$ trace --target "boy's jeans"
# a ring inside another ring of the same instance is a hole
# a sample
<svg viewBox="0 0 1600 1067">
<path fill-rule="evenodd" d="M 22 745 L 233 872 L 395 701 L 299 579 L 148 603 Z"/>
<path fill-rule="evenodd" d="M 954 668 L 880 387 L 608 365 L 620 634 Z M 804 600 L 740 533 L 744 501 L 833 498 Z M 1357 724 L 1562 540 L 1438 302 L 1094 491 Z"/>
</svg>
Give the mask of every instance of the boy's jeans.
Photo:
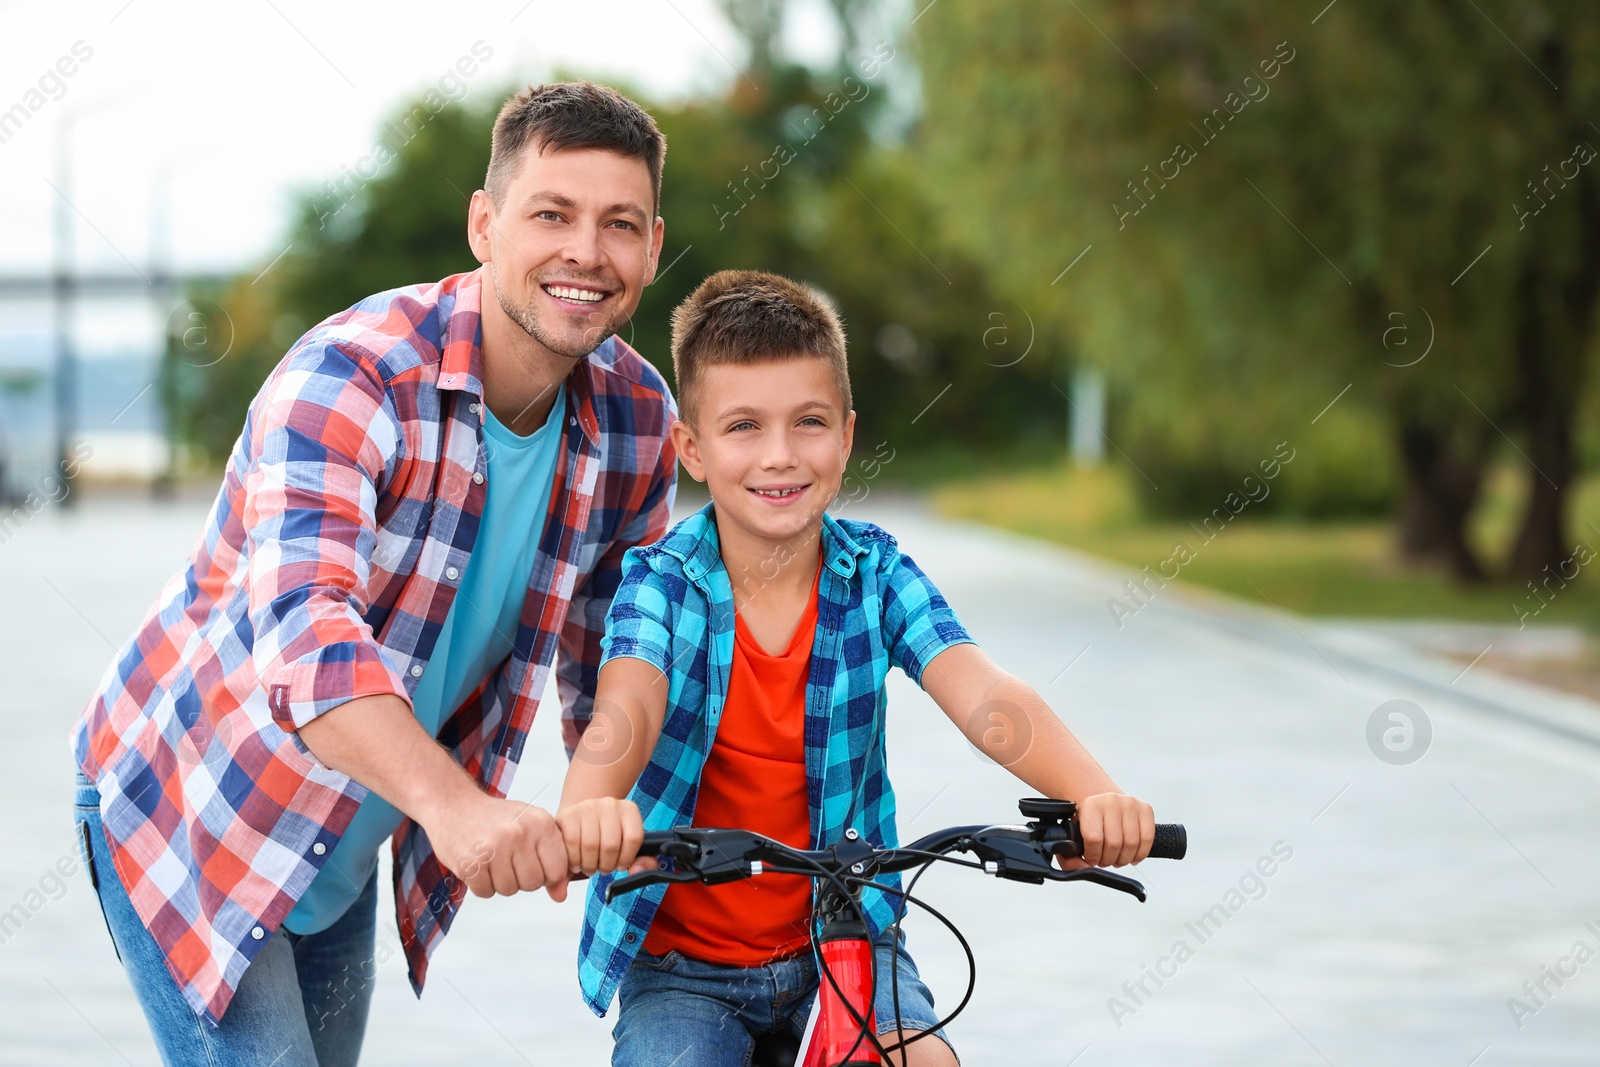
<svg viewBox="0 0 1600 1067">
<path fill-rule="evenodd" d="M 741 968 L 702 962 L 673 951 L 659 957 L 641 951 L 622 981 L 612 1067 L 744 1067 L 750 1060 L 754 1034 L 803 1033 L 819 983 L 815 957 L 809 952 L 764 966 Z M 930 993 L 902 945 L 897 955 L 901 1028 L 926 1032 L 935 1028 L 939 1020 Z M 895 1030 L 890 968 L 892 950 L 886 937 L 876 943 L 875 1013 L 879 1035 Z M 937 1039 L 948 1040 L 940 1030 Z"/>
<path fill-rule="evenodd" d="M 247 969 L 220 1027 L 214 1030 L 191 1010 L 168 970 L 162 952 L 137 915 L 111 862 L 95 787 L 81 772 L 77 778 L 74 814 L 80 850 L 87 844 L 85 867 L 96 884 L 101 907 L 116 950 L 128 974 L 164 1063 L 172 1067 L 221 1064 L 239 1067 L 355 1067 L 366 1025 L 376 967 L 374 952 L 377 887 L 376 873 L 344 916 L 322 933 L 300 936 L 281 928 L 266 942 Z"/>
</svg>

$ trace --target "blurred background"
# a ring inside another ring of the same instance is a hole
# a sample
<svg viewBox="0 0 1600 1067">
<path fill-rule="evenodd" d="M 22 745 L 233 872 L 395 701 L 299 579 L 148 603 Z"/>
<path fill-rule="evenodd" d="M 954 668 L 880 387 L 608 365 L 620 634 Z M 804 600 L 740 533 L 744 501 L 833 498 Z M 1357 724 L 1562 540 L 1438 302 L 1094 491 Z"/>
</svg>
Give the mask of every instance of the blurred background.
<svg viewBox="0 0 1600 1067">
<path fill-rule="evenodd" d="M 1099 0 L 681 0 L 572 4 L 517 0 L 459 7 L 318 5 L 289 0 L 217 5 L 115 0 L 85 5 L 0 4 L 0 546 L 48 528 L 117 553 L 159 543 L 165 575 L 191 541 L 258 384 L 305 329 L 371 293 L 475 268 L 464 238 L 466 201 L 483 180 L 495 110 L 519 86 L 576 75 L 613 83 L 648 107 L 667 136 L 662 269 L 622 337 L 670 376 L 668 312 L 711 270 L 753 266 L 809 280 L 835 299 L 847 323 L 859 426 L 850 500 L 902 501 L 954 529 L 971 520 L 1113 566 L 1117 580 L 1089 598 L 1099 628 L 1121 633 L 1170 583 L 1302 626 L 1349 624 L 1441 667 L 1528 683 L 1510 704 L 1595 711 L 1600 588 L 1588 565 L 1600 551 L 1595 310 L 1600 281 L 1600 8 L 1573 0 L 1103 2 Z M 115 646 L 156 589 L 149 583 L 102 634 Z M 74 709 L 100 669 L 64 674 Z"/>
<path fill-rule="evenodd" d="M 848 0 L 733 0 L 612 6 L 610 37 L 587 14 L 542 3 L 468 12 L 438 32 L 421 30 L 422 8 L 371 16 L 318 10 L 311 26 L 287 6 L 183 10 L 137 2 L 90 17 L 10 4 L 0 190 L 0 477 L 12 524 L 109 487 L 209 491 L 260 380 L 304 329 L 370 293 L 475 267 L 462 236 L 465 200 L 481 183 L 494 111 L 516 85 L 577 74 L 609 80 L 647 104 L 669 138 L 664 269 L 624 336 L 668 373 L 667 312 L 712 269 L 757 266 L 808 279 L 835 297 L 849 325 L 862 440 L 894 449 L 882 480 L 929 490 L 943 513 L 976 517 L 1143 567 L 1190 547 L 1182 579 L 1308 613 L 1588 627 L 1597 609 L 1582 563 L 1595 544 L 1593 326 L 1600 250 L 1595 153 L 1595 20 L 1585 4 L 1515 3 L 1500 12 L 1342 2 L 1322 13 L 1255 4 L 879 4 Z M 1583 656 L 1555 666 L 1564 685 L 1590 686 Z M 1292 454 L 1272 479 L 1261 466 Z"/>
</svg>

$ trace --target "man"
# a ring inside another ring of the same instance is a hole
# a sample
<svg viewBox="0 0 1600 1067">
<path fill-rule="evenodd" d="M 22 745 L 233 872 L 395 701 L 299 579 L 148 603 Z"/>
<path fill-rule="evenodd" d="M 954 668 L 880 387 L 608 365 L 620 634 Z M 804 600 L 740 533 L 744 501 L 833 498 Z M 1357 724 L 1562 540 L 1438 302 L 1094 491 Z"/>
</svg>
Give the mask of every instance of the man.
<svg viewBox="0 0 1600 1067">
<path fill-rule="evenodd" d="M 602 630 L 625 550 L 664 532 L 675 492 L 674 404 L 663 377 L 615 335 L 653 279 L 665 234 L 658 201 L 665 140 L 644 110 L 611 89 L 584 82 L 531 87 L 508 100 L 496 119 L 485 187 L 472 196 L 467 233 L 479 270 L 371 297 L 313 328 L 274 370 L 253 402 L 201 542 L 116 659 L 74 731 L 80 840 L 117 948 L 166 1062 L 340 1066 L 357 1062 L 372 987 L 377 848 L 393 835 L 397 916 L 415 990 L 469 887 L 479 897 L 542 888 L 563 900 L 568 870 L 562 837 L 547 812 L 505 799 L 557 647 L 565 738 L 570 752 L 591 712 Z"/>
</svg>

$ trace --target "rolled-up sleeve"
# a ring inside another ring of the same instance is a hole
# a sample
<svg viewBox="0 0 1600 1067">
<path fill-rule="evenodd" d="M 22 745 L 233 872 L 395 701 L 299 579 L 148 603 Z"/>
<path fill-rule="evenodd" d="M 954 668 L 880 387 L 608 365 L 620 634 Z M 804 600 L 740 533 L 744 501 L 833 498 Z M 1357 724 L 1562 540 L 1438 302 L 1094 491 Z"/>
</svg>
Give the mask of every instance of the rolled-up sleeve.
<svg viewBox="0 0 1600 1067">
<path fill-rule="evenodd" d="M 920 686 L 922 674 L 929 662 L 948 647 L 974 641 L 936 586 L 911 559 L 890 543 L 883 558 L 882 613 L 882 633 L 891 662 Z"/>
<path fill-rule="evenodd" d="M 377 492 L 400 447 L 401 431 L 382 381 L 367 365 L 331 344 L 313 344 L 294 353 L 268 381 L 251 406 L 247 427 L 249 467 L 242 475 L 246 492 L 242 520 L 249 547 L 248 580 L 253 662 L 275 720 L 287 731 L 297 730 L 324 712 L 358 697 L 391 693 L 409 700 L 403 680 L 365 621 L 371 558 L 377 536 Z"/>
<path fill-rule="evenodd" d="M 667 587 L 667 579 L 653 569 L 637 550 L 631 550 L 624 556 L 622 580 L 607 617 L 602 644 L 601 664 L 617 658 L 628 657 L 642 659 L 666 674 L 671 665 L 672 621 L 672 598 Z"/>
</svg>

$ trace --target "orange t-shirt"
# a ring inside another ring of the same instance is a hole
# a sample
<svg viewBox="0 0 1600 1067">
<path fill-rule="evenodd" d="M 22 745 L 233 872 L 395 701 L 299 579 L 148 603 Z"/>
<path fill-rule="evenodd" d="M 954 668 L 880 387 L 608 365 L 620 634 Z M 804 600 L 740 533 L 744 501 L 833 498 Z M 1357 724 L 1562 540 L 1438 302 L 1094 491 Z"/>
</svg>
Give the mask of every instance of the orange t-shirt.
<svg viewBox="0 0 1600 1067">
<path fill-rule="evenodd" d="M 804 743 L 805 697 L 817 616 L 816 584 L 787 648 L 775 656 L 765 652 L 736 613 L 734 653 L 724 709 L 701 778 L 693 823 L 697 826 L 744 828 L 804 850 L 811 844 Z M 801 951 L 809 942 L 811 880 L 787 874 L 767 874 L 714 886 L 678 883 L 669 887 L 643 945 L 654 956 L 674 949 L 694 959 L 731 966 L 757 966 Z"/>
</svg>

